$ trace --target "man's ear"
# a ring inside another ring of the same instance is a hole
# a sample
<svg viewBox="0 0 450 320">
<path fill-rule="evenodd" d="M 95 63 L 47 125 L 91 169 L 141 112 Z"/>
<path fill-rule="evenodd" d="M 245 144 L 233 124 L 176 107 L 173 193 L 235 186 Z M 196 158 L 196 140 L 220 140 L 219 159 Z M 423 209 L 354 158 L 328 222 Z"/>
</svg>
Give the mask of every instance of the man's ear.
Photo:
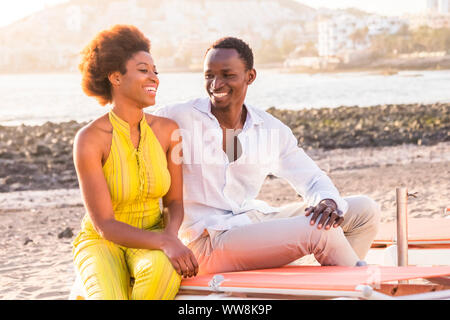
<svg viewBox="0 0 450 320">
<path fill-rule="evenodd" d="M 256 71 L 254 68 L 248 71 L 248 80 L 247 84 L 249 85 L 253 83 L 256 78 Z"/>
<path fill-rule="evenodd" d="M 118 71 L 117 71 L 110 73 L 108 76 L 108 78 L 110 82 L 113 86 L 120 86 L 121 78 L 121 73 Z"/>
</svg>

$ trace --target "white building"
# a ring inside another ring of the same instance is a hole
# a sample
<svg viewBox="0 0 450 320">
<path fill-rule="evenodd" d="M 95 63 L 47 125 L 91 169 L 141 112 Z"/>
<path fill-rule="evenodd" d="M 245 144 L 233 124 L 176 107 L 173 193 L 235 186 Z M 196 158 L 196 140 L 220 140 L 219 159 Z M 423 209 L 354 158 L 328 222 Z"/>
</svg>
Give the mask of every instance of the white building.
<svg viewBox="0 0 450 320">
<path fill-rule="evenodd" d="M 438 12 L 442 14 L 446 14 L 450 13 L 449 9 L 450 7 L 450 0 L 439 0 L 438 7 Z"/>
<path fill-rule="evenodd" d="M 318 26 L 318 50 L 319 56 L 335 56 L 340 51 L 352 48 L 354 44 L 350 37 L 354 31 L 365 26 L 362 20 L 360 20 L 351 15 L 346 14 L 342 14 L 332 18 L 320 20 Z"/>
<path fill-rule="evenodd" d="M 405 23 L 397 17 L 386 17 L 375 15 L 360 17 L 348 14 L 340 14 L 329 18 L 320 20 L 318 26 L 318 48 L 319 56 L 335 56 L 341 53 L 360 51 L 367 49 L 370 45 L 370 41 L 371 37 L 384 33 L 391 34 L 398 32 Z"/>
<path fill-rule="evenodd" d="M 450 28 L 450 0 L 427 0 L 427 11 L 419 14 L 406 15 L 409 23 L 410 29 L 416 29 L 425 26 L 435 29 L 444 28 Z"/>
<path fill-rule="evenodd" d="M 428 13 L 437 14 L 435 13 L 444 14 L 449 14 L 450 12 L 450 0 L 427 0 L 427 13 Z"/>
<path fill-rule="evenodd" d="M 438 12 L 439 4 L 439 0 L 427 0 L 427 12 L 432 13 L 436 13 Z"/>
</svg>

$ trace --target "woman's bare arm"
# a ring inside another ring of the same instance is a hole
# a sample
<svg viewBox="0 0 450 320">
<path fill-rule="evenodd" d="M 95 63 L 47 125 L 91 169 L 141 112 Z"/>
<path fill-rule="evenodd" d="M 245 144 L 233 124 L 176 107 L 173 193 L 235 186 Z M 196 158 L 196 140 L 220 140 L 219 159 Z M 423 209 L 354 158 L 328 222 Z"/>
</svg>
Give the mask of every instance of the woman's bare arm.
<svg viewBox="0 0 450 320">
<path fill-rule="evenodd" d="M 166 155 L 168 167 L 171 177 L 171 185 L 169 190 L 163 198 L 165 226 L 165 230 L 177 236 L 180 227 L 184 217 L 183 196 L 182 156 L 182 141 L 178 126 L 172 121 L 170 121 L 170 143 Z"/>
<path fill-rule="evenodd" d="M 173 120 L 164 119 L 164 127 L 166 132 L 170 132 L 170 139 L 169 146 L 166 153 L 167 163 L 171 178 L 171 185 L 167 193 L 163 198 L 164 211 L 163 209 L 165 228 L 164 233 L 168 235 L 176 244 L 170 250 L 167 250 L 169 258 L 176 260 L 182 272 L 186 276 L 195 276 L 198 272 L 198 263 L 191 250 L 184 245 L 178 237 L 178 231 L 182 223 L 184 217 L 183 196 L 182 156 L 182 141 L 178 126 Z"/>
<path fill-rule="evenodd" d="M 74 142 L 74 161 L 83 200 L 87 211 L 95 229 L 103 238 L 123 246 L 133 248 L 160 249 L 163 243 L 163 237 L 160 233 L 143 230 L 119 221 L 115 219 L 108 187 L 102 169 L 102 151 L 101 147 L 102 143 L 101 130 L 92 125 L 81 130 L 77 133 Z"/>
</svg>

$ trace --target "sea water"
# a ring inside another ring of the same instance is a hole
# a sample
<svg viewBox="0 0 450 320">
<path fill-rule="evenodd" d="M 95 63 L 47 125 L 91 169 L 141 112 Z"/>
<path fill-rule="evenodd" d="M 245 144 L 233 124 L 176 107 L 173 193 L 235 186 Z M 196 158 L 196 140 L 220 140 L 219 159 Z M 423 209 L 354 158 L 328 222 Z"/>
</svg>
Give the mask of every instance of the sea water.
<svg viewBox="0 0 450 320">
<path fill-rule="evenodd" d="M 293 109 L 350 106 L 368 106 L 392 104 L 450 102 L 450 70 L 436 71 L 404 71 L 394 75 L 387 76 L 377 72 L 359 72 L 316 74 L 283 73 L 271 70 L 258 71 L 256 81 L 249 87 L 246 103 L 262 109 L 273 107 L 284 109 Z M 65 74 L 0 74 L 0 125 L 41 124 L 47 121 L 60 122 L 73 120 L 80 121 L 92 120 L 108 111 L 109 107 L 101 107 L 94 98 L 88 97 L 82 92 L 80 84 L 81 76 L 77 73 Z M 160 78 L 160 85 L 158 90 L 156 107 L 205 96 L 203 73 L 161 73 Z M 149 107 L 146 111 L 151 112 L 153 107 Z"/>
</svg>

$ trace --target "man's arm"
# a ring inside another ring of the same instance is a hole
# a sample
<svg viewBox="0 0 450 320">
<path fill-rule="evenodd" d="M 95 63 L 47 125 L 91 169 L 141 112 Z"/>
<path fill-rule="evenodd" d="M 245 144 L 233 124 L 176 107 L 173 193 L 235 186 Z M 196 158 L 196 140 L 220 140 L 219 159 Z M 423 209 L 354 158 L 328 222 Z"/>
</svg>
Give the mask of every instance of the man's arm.
<svg viewBox="0 0 450 320">
<path fill-rule="evenodd" d="M 300 194 L 310 206 L 305 213 L 307 216 L 314 212 L 310 223 L 314 224 L 317 218 L 321 216 L 321 220 L 319 222 L 320 228 L 324 226 L 328 229 L 331 225 L 338 227 L 342 222 L 342 218 L 348 209 L 348 204 L 341 196 L 329 177 L 317 165 L 297 144 L 297 140 L 290 129 L 285 125 L 280 122 L 279 127 L 280 132 L 279 137 L 279 158 L 274 165 L 272 173 L 289 181 L 298 194 Z M 326 217 L 330 217 L 326 226 Z"/>
</svg>

